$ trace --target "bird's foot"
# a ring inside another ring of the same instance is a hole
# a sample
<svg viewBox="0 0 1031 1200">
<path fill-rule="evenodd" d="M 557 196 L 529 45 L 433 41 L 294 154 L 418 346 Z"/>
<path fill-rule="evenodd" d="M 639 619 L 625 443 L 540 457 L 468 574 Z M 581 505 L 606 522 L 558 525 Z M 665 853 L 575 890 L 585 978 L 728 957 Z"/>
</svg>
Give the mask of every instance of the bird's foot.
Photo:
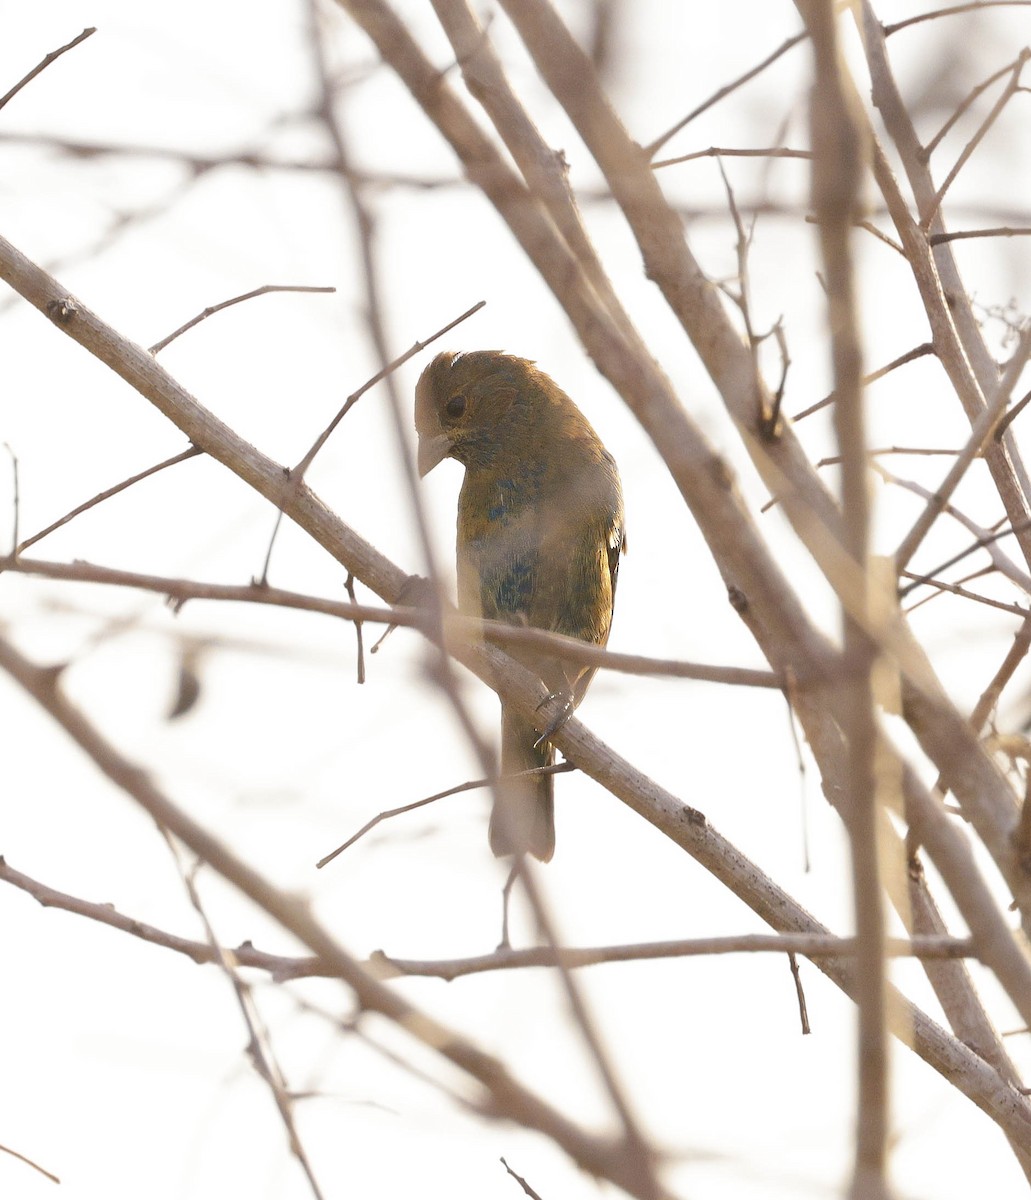
<svg viewBox="0 0 1031 1200">
<path fill-rule="evenodd" d="M 560 702 L 559 707 L 547 726 L 534 743 L 534 749 L 538 748 L 552 737 L 568 720 L 577 706 L 572 692 L 563 690 L 550 693 L 538 706 L 538 711 L 554 701 Z"/>
</svg>

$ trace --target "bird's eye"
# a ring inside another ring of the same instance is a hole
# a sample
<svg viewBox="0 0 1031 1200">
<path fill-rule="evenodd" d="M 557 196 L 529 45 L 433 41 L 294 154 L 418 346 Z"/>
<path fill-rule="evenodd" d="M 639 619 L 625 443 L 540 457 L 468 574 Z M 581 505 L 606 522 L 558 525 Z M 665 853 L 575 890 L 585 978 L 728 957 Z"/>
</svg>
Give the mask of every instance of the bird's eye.
<svg viewBox="0 0 1031 1200">
<path fill-rule="evenodd" d="M 462 395 L 455 395 L 450 398 L 445 405 L 445 414 L 452 419 L 458 419 L 464 414 L 466 407 L 466 398 Z"/>
</svg>

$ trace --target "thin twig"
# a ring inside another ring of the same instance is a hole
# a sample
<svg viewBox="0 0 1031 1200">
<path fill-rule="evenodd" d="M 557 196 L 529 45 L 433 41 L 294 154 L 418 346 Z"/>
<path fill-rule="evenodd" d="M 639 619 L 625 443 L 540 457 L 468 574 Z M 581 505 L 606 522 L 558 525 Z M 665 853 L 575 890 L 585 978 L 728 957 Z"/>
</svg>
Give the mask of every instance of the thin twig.
<svg viewBox="0 0 1031 1200">
<path fill-rule="evenodd" d="M 942 448 L 920 447 L 893 446 L 879 448 L 868 451 L 869 457 L 874 458 L 894 455 L 915 456 L 946 456 L 953 457 L 959 454 L 959 450 Z M 830 455 L 819 459 L 815 465 L 819 468 L 841 463 L 841 455 Z"/>
<path fill-rule="evenodd" d="M 190 600 L 254 603 L 305 611 L 352 621 L 361 621 L 414 628 L 430 636 L 431 614 L 425 607 L 389 607 L 340 601 L 254 583 L 242 585 L 208 583 L 164 576 L 155 576 L 93 565 L 80 560 L 70 563 L 0 556 L 0 570 L 61 580 L 140 589 L 168 597 L 178 608 Z M 524 646 L 581 666 L 604 667 L 630 674 L 662 676 L 769 689 L 780 689 L 783 681 L 772 671 L 749 668 L 717 666 L 615 652 L 550 631 L 464 616 L 452 611 L 447 616 L 446 629 L 454 631 L 455 641 L 485 638 L 502 646 Z"/>
<path fill-rule="evenodd" d="M 455 327 L 467 320 L 486 305 L 486 300 L 481 300 L 423 340 L 417 341 L 403 353 L 390 361 L 347 397 L 344 404 L 303 457 L 291 470 L 291 478 L 302 479 L 309 466 L 342 419 L 360 398 L 376 384 L 387 378 L 402 365 Z"/>
<path fill-rule="evenodd" d="M 35 1170 L 54 1183 L 60 1184 L 60 1178 L 47 1170 L 33 1160 L 10 1147 L 0 1144 L 0 1152 L 4 1153 L 15 1158 Z"/>
<path fill-rule="evenodd" d="M 809 1020 L 807 1004 L 796 953 L 789 952 L 788 957 L 790 969 L 795 988 L 799 1011 L 801 1030 L 803 1035 L 811 1035 L 811 1028 Z"/>
<path fill-rule="evenodd" d="M 938 565 L 930 571 L 922 574 L 918 574 L 907 571 L 903 573 L 911 577 L 914 581 L 899 590 L 899 597 L 903 598 L 924 582 L 931 582 L 941 571 L 946 570 L 978 550 L 990 547 L 995 542 L 1004 537 L 1016 534 L 1018 530 L 1011 528 L 1006 528 L 996 532 L 980 535 L 972 544 Z M 1028 519 L 1027 527 L 1031 527 L 1031 518 Z"/>
<path fill-rule="evenodd" d="M 949 231 L 932 234 L 928 239 L 930 245 L 934 246 L 957 240 L 996 237 L 1018 237 L 1031 236 L 1031 228 L 1006 226 L 982 229 Z"/>
<path fill-rule="evenodd" d="M 268 284 L 231 298 L 206 308 L 161 340 L 149 347 L 149 353 L 156 355 L 178 337 L 213 315 L 229 307 L 266 294 L 286 292 L 301 293 L 331 294 L 336 292 L 335 286 L 275 285 Z"/>
<path fill-rule="evenodd" d="M 943 586 L 939 581 L 929 581 L 927 585 L 929 589 L 929 594 L 920 600 L 907 606 L 904 611 L 907 617 L 921 607 L 947 594 L 957 594 L 955 589 L 961 589 L 964 585 L 976 579 L 988 577 L 994 572 L 994 568 L 990 565 L 980 569 L 970 572 L 959 579 L 951 582 L 947 586 Z M 968 598 L 975 599 L 976 597 L 971 593 Z M 943 785 L 942 791 L 946 790 Z"/>
<path fill-rule="evenodd" d="M 993 677 L 979 698 L 970 716 L 970 724 L 977 733 L 983 732 L 985 724 L 996 707 L 1002 692 L 1023 660 L 1031 649 L 1031 615 L 1027 615 L 1014 637 L 1013 643 Z"/>
<path fill-rule="evenodd" d="M 1031 55 L 1031 50 L 1025 48 L 1019 53 L 1012 70 L 1009 82 L 984 120 L 964 147 L 957 160 L 932 199 L 929 206 L 922 212 L 921 228 L 927 232 L 937 215 L 946 193 L 964 166 L 998 118 L 1008 102 L 1020 89 L 1020 76 L 1026 63 Z"/>
<path fill-rule="evenodd" d="M 1000 441 L 1013 421 L 1024 411 L 1031 399 L 1031 390 L 1023 397 L 999 420 L 993 434 L 994 441 Z"/>
<path fill-rule="evenodd" d="M 4 107 L 16 94 L 61 56 L 84 41 L 96 32 L 96 27 L 87 27 L 75 38 L 58 49 L 47 54 L 44 59 L 17 83 L 0 99 L 0 110 Z"/>
<path fill-rule="evenodd" d="M 653 170 L 705 158 L 741 157 L 786 158 L 808 160 L 812 157 L 810 151 L 777 146 L 761 148 L 729 148 L 712 146 L 708 148 L 652 163 Z"/>
<path fill-rule="evenodd" d="M 900 367 L 917 359 L 935 352 L 933 344 L 928 342 L 915 347 L 894 359 L 884 366 L 864 376 L 863 383 L 865 388 Z M 793 422 L 797 422 L 811 415 L 830 404 L 836 399 L 836 393 L 832 391 L 829 395 L 792 417 Z"/>
<path fill-rule="evenodd" d="M 924 22 L 950 16 L 975 12 L 997 7 L 1026 7 L 1031 5 L 1031 0 L 974 0 L 970 2 L 951 6 L 927 12 L 884 26 L 884 35 L 888 37 L 905 28 Z"/>
<path fill-rule="evenodd" d="M 214 961 L 225 975 L 235 995 L 242 1019 L 249 1033 L 248 1053 L 257 1073 L 267 1085 L 287 1134 L 288 1143 L 308 1182 L 315 1200 L 323 1200 L 323 1193 L 316 1179 L 312 1165 L 300 1137 L 294 1117 L 294 1099 L 289 1091 L 281 1068 L 275 1056 L 268 1030 L 255 1003 L 251 988 L 241 977 L 232 953 L 223 947 L 217 937 L 196 886 L 195 875 L 199 863 L 192 868 L 187 866 L 171 833 L 162 827 L 161 832 L 172 855 L 191 903 L 202 924 Z"/>
<path fill-rule="evenodd" d="M 365 683 L 366 679 L 363 633 L 363 622 L 359 619 L 354 621 L 356 644 L 356 666 L 357 682 L 360 686 Z M 352 605 L 357 605 L 355 585 L 355 577 L 353 572 L 348 572 L 344 586 Z"/>
<path fill-rule="evenodd" d="M 486 300 L 481 300 L 423 341 L 417 341 L 406 351 L 379 370 L 346 398 L 345 403 L 319 435 L 306 453 L 296 465 L 285 472 L 287 479 L 287 488 L 295 490 L 299 488 L 310 465 L 338 425 L 358 400 L 376 384 L 390 377 L 395 370 L 453 328 L 466 320 L 486 305 Z M 266 552 L 260 579 L 262 584 L 267 583 L 272 555 L 285 512 L 281 504 L 278 509 Z"/>
<path fill-rule="evenodd" d="M 500 780 L 489 777 L 465 782 L 411 803 L 381 812 L 371 819 L 342 844 L 319 860 L 315 865 L 317 869 L 321 869 L 357 842 L 382 822 L 418 809 L 445 798 L 472 790 L 495 787 Z M 528 776 L 553 775 L 572 771 L 576 769 L 572 763 L 564 762 L 538 768 L 533 768 L 505 778 L 510 779 Z"/>
<path fill-rule="evenodd" d="M 414 975 L 452 980 L 481 973 L 553 967 L 560 957 L 568 969 L 582 969 L 590 966 L 678 958 L 711 957 L 738 954 L 793 953 L 811 960 L 854 957 L 858 948 L 855 938 L 809 933 L 758 934 L 751 933 L 615 945 L 555 948 L 543 946 L 521 949 L 497 950 L 487 954 L 454 959 L 416 960 L 375 952 L 365 965 L 378 978 Z M 86 900 L 56 889 L 12 867 L 0 855 L 0 880 L 32 897 L 41 906 L 67 912 L 186 957 L 198 965 L 215 963 L 216 951 L 208 941 L 185 938 L 118 911 L 110 903 Z M 331 965 L 312 955 L 284 955 L 263 951 L 247 941 L 227 951 L 238 966 L 262 970 L 277 982 L 310 977 L 338 978 Z M 936 935 L 889 939 L 885 950 L 891 957 L 929 960 L 979 959 L 979 950 L 975 939 Z"/>
<path fill-rule="evenodd" d="M 908 571 L 903 571 L 901 576 L 915 581 L 901 591 L 908 593 L 913 587 L 926 585 L 968 599 L 973 600 L 992 608 L 1025 618 L 1028 612 L 1027 608 L 997 600 L 993 598 L 972 592 L 958 584 L 952 583 L 927 575 L 918 576 Z M 986 572 L 978 572 L 979 575 Z"/>
<path fill-rule="evenodd" d="M 1007 64 L 972 89 L 964 98 L 947 120 L 937 134 L 926 143 L 923 152 L 925 160 L 929 160 L 939 144 L 979 96 L 995 82 L 1013 70 L 1014 62 Z"/>
<path fill-rule="evenodd" d="M 1000 526 L 1006 525 L 1006 517 L 1000 518 L 994 527 L 987 529 L 977 524 L 969 516 L 949 503 L 943 511 L 960 524 L 978 540 L 961 557 L 979 548 L 986 549 L 992 561 L 993 567 L 1027 594 L 1031 596 L 1031 576 L 1002 551 L 997 539 L 1010 531 L 1006 528 L 1000 532 Z M 928 502 L 932 496 L 931 491 L 914 481 L 901 478 L 889 471 L 880 463 L 874 462 L 873 467 L 886 482 L 910 491 Z"/>
<path fill-rule="evenodd" d="M 12 529 L 12 557 L 16 556 L 19 550 L 20 500 L 19 465 L 17 455 L 9 443 L 5 442 L 4 446 L 11 460 L 12 468 L 12 508 L 13 512 Z"/>
<path fill-rule="evenodd" d="M 980 455 L 992 437 L 1009 401 L 1012 392 L 1031 354 L 1031 321 L 1022 332 L 1017 346 L 998 384 L 996 391 L 972 426 L 970 437 L 933 496 L 900 544 L 894 556 L 897 569 L 901 571 L 906 567 L 963 478 L 974 458 Z"/>
<path fill-rule="evenodd" d="M 503 1156 L 500 1160 L 507 1173 L 515 1180 L 529 1200 L 542 1200 L 542 1198 L 528 1183 L 525 1179 L 511 1168 Z"/>
<path fill-rule="evenodd" d="M 186 450 L 151 467 L 98 494 L 75 508 L 41 531 L 17 545 L 15 554 L 20 555 L 28 548 L 88 510 L 124 491 L 139 482 L 159 472 L 203 453 L 201 449 L 195 446 L 191 446 Z"/>
<path fill-rule="evenodd" d="M 652 159 L 661 147 L 696 118 L 721 100 L 758 75 L 796 45 L 808 38 L 808 32 L 804 30 L 788 39 L 779 47 L 768 55 L 763 60 L 728 84 L 721 87 L 711 96 L 664 133 L 643 148 L 645 156 Z"/>
</svg>

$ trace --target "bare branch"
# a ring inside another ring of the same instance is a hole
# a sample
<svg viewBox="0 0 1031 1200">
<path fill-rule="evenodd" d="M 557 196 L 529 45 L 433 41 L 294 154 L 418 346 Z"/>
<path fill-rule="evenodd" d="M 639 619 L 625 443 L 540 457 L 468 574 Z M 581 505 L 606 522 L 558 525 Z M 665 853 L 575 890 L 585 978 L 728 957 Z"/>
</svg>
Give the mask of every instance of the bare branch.
<svg viewBox="0 0 1031 1200">
<path fill-rule="evenodd" d="M 87 27 L 76 37 L 66 44 L 46 55 L 43 60 L 0 98 L 0 110 L 20 91 L 58 58 L 84 41 L 96 32 L 96 27 Z"/>
<path fill-rule="evenodd" d="M 192 446 L 185 450 L 151 467 L 94 496 L 31 537 L 17 544 L 15 556 L 20 555 L 28 548 L 90 509 L 124 491 L 139 482 L 167 468 L 188 460 L 203 453 L 198 447 Z"/>
<path fill-rule="evenodd" d="M 675 125 L 643 148 L 647 158 L 652 159 L 661 147 L 696 118 L 747 82 L 756 77 L 796 45 L 805 40 L 808 35 L 807 31 L 803 31 L 788 39 L 759 63 L 726 85 L 722 86 L 709 98 L 690 112 Z"/>
<path fill-rule="evenodd" d="M 484 972 L 554 967 L 560 960 L 567 969 L 580 969 L 595 965 L 688 957 L 705 957 L 744 953 L 795 953 L 812 959 L 855 956 L 857 940 L 824 934 L 756 934 L 752 933 L 611 946 L 513 949 L 500 949 L 484 955 L 450 960 L 412 960 L 377 952 L 364 965 L 379 978 L 422 976 L 452 980 Z M 119 912 L 110 904 L 84 900 L 55 889 L 19 871 L 0 857 L 0 880 L 26 893 L 43 906 L 69 912 L 184 956 L 199 965 L 215 963 L 218 954 L 210 942 L 184 938 Z M 233 949 L 221 948 L 237 966 L 262 970 L 278 981 L 312 977 L 338 978 L 329 965 L 312 956 L 285 956 L 262 951 L 247 942 Z M 978 946 L 972 938 L 930 936 L 887 940 L 886 953 L 895 958 L 914 957 L 923 960 L 946 960 L 978 957 Z"/>
<path fill-rule="evenodd" d="M 331 286 L 285 285 L 273 285 L 269 284 L 208 307 L 149 348 L 150 353 L 156 355 L 178 337 L 213 315 L 229 307 L 266 294 L 285 292 L 327 294 L 335 293 L 336 288 Z"/>
<path fill-rule="evenodd" d="M 921 226 L 926 230 L 930 227 L 938 213 L 942 202 L 949 188 L 1010 100 L 1020 89 L 1020 79 L 1023 69 L 1031 54 L 1031 50 L 1025 48 L 1018 56 L 1012 71 L 1010 80 L 991 110 L 964 148 L 956 162 L 929 203 L 922 211 Z"/>
</svg>

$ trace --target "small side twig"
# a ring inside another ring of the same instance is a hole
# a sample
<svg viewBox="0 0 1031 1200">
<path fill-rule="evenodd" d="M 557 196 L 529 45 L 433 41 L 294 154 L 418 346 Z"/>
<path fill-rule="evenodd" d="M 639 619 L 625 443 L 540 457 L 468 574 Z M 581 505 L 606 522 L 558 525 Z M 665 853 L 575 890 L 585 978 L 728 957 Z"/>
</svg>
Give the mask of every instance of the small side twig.
<svg viewBox="0 0 1031 1200">
<path fill-rule="evenodd" d="M 528 1183 L 525 1179 L 511 1168 L 503 1156 L 499 1160 L 504 1167 L 506 1171 L 518 1184 L 526 1196 L 533 1200 L 543 1200 L 540 1196 Z"/>
<path fill-rule="evenodd" d="M 884 366 L 864 376 L 863 385 L 867 387 L 896 369 L 926 355 L 935 353 L 933 343 L 928 342 L 915 347 L 894 359 Z M 831 392 L 821 400 L 790 418 L 796 423 L 834 402 L 837 392 Z"/>
<path fill-rule="evenodd" d="M 914 579 L 914 583 L 907 586 L 911 587 L 920 584 L 935 588 L 939 593 L 945 592 L 980 603 L 989 607 L 1024 618 L 1029 611 L 1025 608 L 973 592 L 965 588 L 960 584 L 926 576 L 915 577 L 911 572 L 905 571 L 903 577 Z M 967 578 L 975 578 L 991 573 L 991 567 L 977 572 Z M 908 614 L 921 605 L 915 603 L 905 610 Z"/>
<path fill-rule="evenodd" d="M 703 102 L 692 110 L 672 127 L 643 148 L 644 155 L 652 159 L 661 147 L 700 115 L 762 72 L 795 46 L 808 38 L 808 32 L 804 30 L 787 40 L 757 64 L 729 83 L 721 87 Z"/>
<path fill-rule="evenodd" d="M 995 72 L 982 82 L 971 89 L 947 120 L 937 134 L 927 142 L 923 149 L 924 162 L 929 161 L 935 150 L 948 133 L 979 96 L 993 84 L 1013 69 L 1015 63 L 1011 62 Z"/>
<path fill-rule="evenodd" d="M 295 489 L 299 487 L 307 471 L 317 454 L 347 413 L 364 394 L 411 358 L 485 306 L 487 301 L 481 300 L 423 341 L 417 341 L 406 351 L 383 367 L 346 398 L 345 403 L 319 435 L 306 453 L 297 464 L 286 472 L 291 486 Z M 281 526 L 285 509 L 280 505 L 269 541 L 259 582 L 263 585 L 267 583 L 273 549 Z"/>
<path fill-rule="evenodd" d="M 198 446 L 190 446 L 187 450 L 158 463 L 110 488 L 103 491 L 75 508 L 44 529 L 22 542 L 17 544 L 15 552 L 16 556 L 83 513 L 122 492 L 139 482 L 159 472 L 204 453 Z"/>
<path fill-rule="evenodd" d="M 96 27 L 87 27 L 76 37 L 66 44 L 46 55 L 43 60 L 11 88 L 0 100 L 0 110 L 19 92 L 29 83 L 61 56 L 80 44 L 96 32 Z"/>
<path fill-rule="evenodd" d="M 974 423 L 968 441 L 929 502 L 897 549 L 895 556 L 896 566 L 900 570 L 906 567 L 965 474 L 970 465 L 988 443 L 1003 415 L 1013 389 L 1031 355 L 1031 321 L 1024 328 L 1017 346 L 999 381 L 996 391 Z"/>
<path fill-rule="evenodd" d="M 25 1155 L 5 1145 L 0 1144 L 0 1152 L 4 1153 L 20 1161 L 35 1170 L 54 1183 L 60 1184 L 61 1181 L 59 1177 L 44 1168 L 39 1164 Z"/>
<path fill-rule="evenodd" d="M 17 555 L 19 548 L 20 501 L 19 466 L 17 455 L 9 443 L 5 442 L 4 446 L 8 453 L 12 464 L 12 501 L 13 511 L 12 534 L 12 557 Z"/>
<path fill-rule="evenodd" d="M 363 634 L 363 622 L 357 618 L 354 622 L 356 641 L 356 665 L 357 681 L 359 685 L 364 684 L 366 680 Z M 355 586 L 355 578 L 353 572 L 348 572 L 344 586 L 352 605 L 357 605 Z"/>
<path fill-rule="evenodd" d="M 231 298 L 214 305 L 207 307 L 184 324 L 149 348 L 150 353 L 156 355 L 173 341 L 211 316 L 229 307 L 260 296 L 273 293 L 288 292 L 327 294 L 335 293 L 336 288 L 331 286 L 281 285 L 268 284 Z"/>
<path fill-rule="evenodd" d="M 1031 236 L 1031 228 L 1004 226 L 980 229 L 939 232 L 931 235 L 928 239 L 930 245 L 934 246 L 956 240 L 995 237 L 1016 237 Z"/>
<path fill-rule="evenodd" d="M 754 148 L 732 148 L 711 146 L 706 149 L 696 151 L 652 163 L 653 170 L 706 158 L 741 157 L 785 158 L 809 160 L 812 156 L 810 151 L 779 146 Z"/>
<path fill-rule="evenodd" d="M 347 397 L 344 404 L 300 461 L 291 471 L 291 478 L 298 479 L 303 477 L 311 463 L 342 419 L 365 393 L 409 360 L 452 329 L 467 320 L 486 305 L 486 301 L 482 299 L 424 340 L 415 342 L 410 348 L 387 364 Z"/>
<path fill-rule="evenodd" d="M 921 215 L 921 227 L 925 232 L 929 229 L 939 211 L 942 202 L 949 188 L 997 119 L 1008 102 L 1020 89 L 1020 77 L 1026 63 L 1031 55 L 1031 50 L 1024 48 L 1015 61 L 1009 82 L 978 129 L 968 142 L 932 199 L 930 204 Z"/>
<path fill-rule="evenodd" d="M 249 1034 L 248 1053 L 256 1071 L 268 1087 L 286 1132 L 290 1149 L 307 1179 L 315 1200 L 323 1200 L 323 1193 L 315 1176 L 311 1162 L 301 1140 L 294 1117 L 294 1098 L 288 1089 L 284 1075 L 274 1053 L 269 1032 L 256 1006 L 251 988 L 241 977 L 232 953 L 223 947 L 217 936 L 197 889 L 195 875 L 201 864 L 198 860 L 192 868 L 187 866 L 171 833 L 165 827 L 159 827 L 176 865 L 192 906 L 199 917 L 215 961 L 225 975 L 235 995 L 243 1022 Z"/>
<path fill-rule="evenodd" d="M 801 979 L 797 956 L 793 951 L 787 954 L 798 1002 L 802 1035 L 811 1035 L 811 1028 L 808 1016 L 807 1003 Z"/>
<path fill-rule="evenodd" d="M 488 777 L 465 782 L 411 803 L 392 809 L 380 812 L 343 843 L 316 863 L 316 868 L 321 869 L 338 856 L 353 845 L 382 822 L 415 810 L 445 798 L 471 790 L 496 786 L 499 780 Z M 513 777 L 551 775 L 568 772 L 576 769 L 572 763 L 564 762 L 544 767 L 530 769 Z"/>
</svg>

